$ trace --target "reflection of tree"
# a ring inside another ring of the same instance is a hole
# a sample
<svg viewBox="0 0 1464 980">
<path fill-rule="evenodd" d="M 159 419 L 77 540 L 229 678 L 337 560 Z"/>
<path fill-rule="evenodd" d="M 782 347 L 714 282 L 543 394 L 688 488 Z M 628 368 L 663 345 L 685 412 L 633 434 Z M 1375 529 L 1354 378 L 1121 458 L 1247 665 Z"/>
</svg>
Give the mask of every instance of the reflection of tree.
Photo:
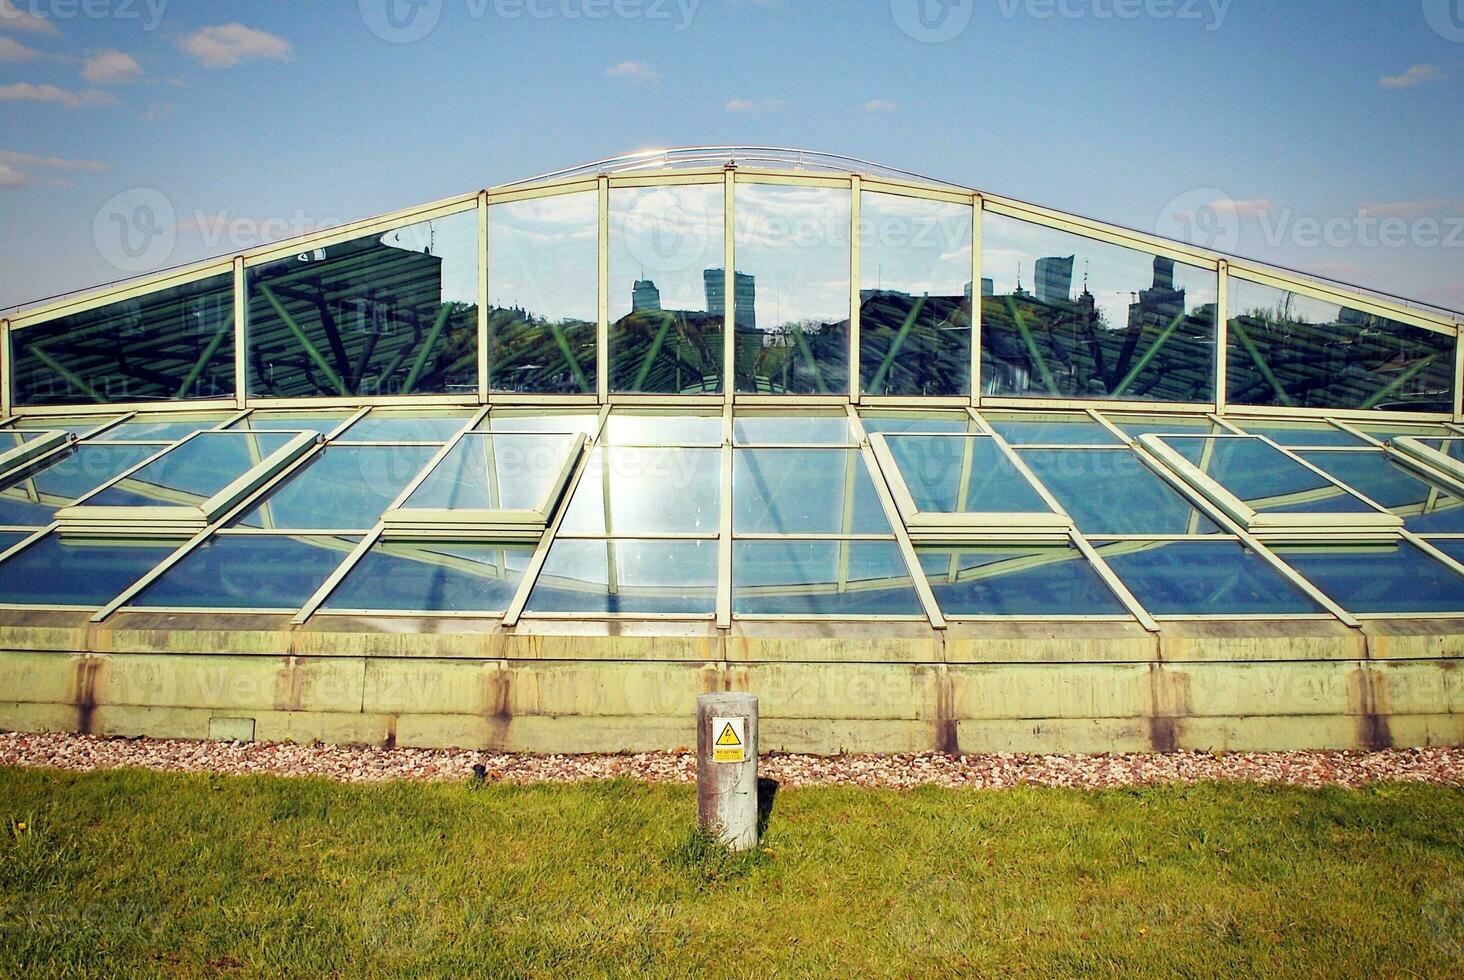
<svg viewBox="0 0 1464 980">
<path fill-rule="evenodd" d="M 916 296 L 890 291 L 868 291 L 861 306 L 860 333 L 861 389 L 870 395 L 961 395 L 969 393 L 971 329 L 969 303 L 961 296 Z"/>
<path fill-rule="evenodd" d="M 596 389 L 596 324 L 592 321 L 547 318 L 518 307 L 496 307 L 489 312 L 489 349 L 490 385 L 494 390 L 535 393 L 594 393 Z"/>
<path fill-rule="evenodd" d="M 615 391 L 671 393 L 699 393 L 719 390 L 722 371 L 724 320 L 723 315 L 697 311 L 645 309 L 628 314 L 611 326 L 610 387 Z"/>
<path fill-rule="evenodd" d="M 736 358 L 737 386 L 739 391 L 764 393 L 837 394 L 848 390 L 848 320 L 831 323 L 810 319 L 766 330 L 738 329 Z"/>
</svg>

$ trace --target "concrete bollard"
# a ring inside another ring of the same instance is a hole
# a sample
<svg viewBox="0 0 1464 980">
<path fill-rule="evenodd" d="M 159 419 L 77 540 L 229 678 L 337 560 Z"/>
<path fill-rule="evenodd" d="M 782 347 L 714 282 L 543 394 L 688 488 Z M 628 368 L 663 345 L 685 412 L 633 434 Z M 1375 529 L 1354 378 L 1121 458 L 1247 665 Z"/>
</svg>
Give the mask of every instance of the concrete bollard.
<svg viewBox="0 0 1464 980">
<path fill-rule="evenodd" d="M 701 828 L 734 851 L 748 850 L 758 845 L 758 698 L 748 693 L 717 693 L 698 696 L 697 707 L 697 756 L 698 824 Z"/>
</svg>

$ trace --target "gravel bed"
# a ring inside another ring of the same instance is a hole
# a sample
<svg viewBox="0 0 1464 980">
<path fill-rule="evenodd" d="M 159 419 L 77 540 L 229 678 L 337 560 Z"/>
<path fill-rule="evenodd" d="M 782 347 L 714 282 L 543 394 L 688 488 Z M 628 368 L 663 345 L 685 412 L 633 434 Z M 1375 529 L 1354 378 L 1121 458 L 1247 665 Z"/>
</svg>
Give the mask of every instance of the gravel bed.
<svg viewBox="0 0 1464 980">
<path fill-rule="evenodd" d="M 920 786 L 1002 788 L 1022 785 L 1091 788 L 1213 781 L 1248 781 L 1304 786 L 1356 786 L 1388 780 L 1464 785 L 1464 749 L 1429 748 L 1362 753 L 1318 751 L 1214 754 L 1193 752 L 1121 755 L 855 755 L 830 758 L 776 754 L 763 757 L 759 772 L 786 787 L 833 785 L 904 789 Z M 696 775 L 693 753 L 655 753 L 612 755 L 513 755 L 471 751 L 101 737 L 69 734 L 0 733 L 0 765 L 57 768 L 79 772 L 133 766 L 163 771 L 322 777 L 347 782 L 472 779 L 477 765 L 488 780 L 513 783 L 566 782 L 618 778 L 665 783 L 691 783 Z"/>
</svg>

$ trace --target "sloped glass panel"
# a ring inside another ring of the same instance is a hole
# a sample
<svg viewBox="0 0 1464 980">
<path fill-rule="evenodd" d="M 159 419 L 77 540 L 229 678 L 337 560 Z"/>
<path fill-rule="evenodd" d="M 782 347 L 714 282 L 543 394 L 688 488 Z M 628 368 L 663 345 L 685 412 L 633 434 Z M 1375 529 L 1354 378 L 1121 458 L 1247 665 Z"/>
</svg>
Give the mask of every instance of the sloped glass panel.
<svg viewBox="0 0 1464 980">
<path fill-rule="evenodd" d="M 1233 404 L 1290 407 L 1364 409 L 1393 411 L 1452 412 L 1455 338 L 1297 292 L 1291 292 L 1231 276 L 1229 283 L 1229 324 L 1227 357 L 1228 399 Z"/>
<path fill-rule="evenodd" d="M 1020 450 L 1021 457 L 1046 489 L 1053 494 L 1083 533 L 1098 535 L 1161 535 L 1218 533 L 1220 529 L 1163 479 L 1129 450 L 1035 450 Z"/>
<path fill-rule="evenodd" d="M 472 413 L 460 412 L 437 413 L 433 412 L 419 412 L 413 413 L 384 411 L 379 409 L 373 411 L 352 425 L 340 438 L 340 442 L 425 442 L 444 443 L 465 427 L 472 417 Z"/>
<path fill-rule="evenodd" d="M 601 448 L 593 451 L 558 532 L 562 535 L 579 534 L 624 535 L 682 533 L 717 533 L 719 526 L 722 452 L 718 449 Z"/>
<path fill-rule="evenodd" d="M 530 613 L 669 614 L 709 616 L 715 613 L 718 543 L 710 540 L 646 540 L 622 539 L 603 541 L 563 539 L 554 541 L 525 609 Z"/>
<path fill-rule="evenodd" d="M 174 442 L 195 432 L 213 428 L 227 420 L 222 416 L 203 419 L 171 419 L 163 418 L 133 419 L 119 424 L 92 438 L 93 442 L 132 441 Z"/>
<path fill-rule="evenodd" d="M 861 424 L 867 434 L 880 433 L 927 433 L 960 434 L 980 432 L 979 426 L 965 412 L 897 413 L 886 413 L 872 412 L 861 415 Z"/>
<path fill-rule="evenodd" d="M 598 314 L 598 195 L 594 191 L 498 204 L 489 207 L 489 387 L 498 392 L 593 394 L 596 390 L 596 338 Z"/>
<path fill-rule="evenodd" d="M 1464 613 L 1464 577 L 1406 541 L 1394 543 L 1313 547 L 1288 547 L 1275 549 L 1280 557 L 1341 606 L 1354 614 Z"/>
<path fill-rule="evenodd" d="M 1322 475 L 1310 469 L 1258 438 L 1234 437 L 1161 437 L 1164 442 L 1258 513 L 1306 513 L 1375 514 L 1375 510 Z"/>
<path fill-rule="evenodd" d="M 921 567 L 943 613 L 950 617 L 973 616 L 1067 616 L 1128 615 L 1127 610 L 1107 586 L 1087 559 L 1072 545 L 1051 546 L 994 546 L 975 548 L 924 547 L 918 550 Z"/>
<path fill-rule="evenodd" d="M 251 396 L 273 397 L 409 395 L 432 393 L 477 393 L 477 305 L 478 223 L 476 211 L 467 211 L 314 249 L 248 269 L 248 386 Z"/>
<path fill-rule="evenodd" d="M 24 416 L 15 424 L 27 428 L 65 431 L 73 433 L 79 438 L 85 437 L 103 426 L 116 420 L 117 416 Z"/>
<path fill-rule="evenodd" d="M 1341 429 L 1326 423 L 1314 423 L 1242 422 L 1241 427 L 1246 433 L 1268 437 L 1278 444 L 1290 448 L 1341 447 L 1364 448 L 1370 445 L 1363 440 Z"/>
<path fill-rule="evenodd" d="M 328 446 L 269 493 L 265 499 L 232 523 L 238 527 L 291 530 L 326 529 L 335 530 L 369 530 L 406 486 L 430 460 L 437 450 L 430 446 L 353 446 L 339 444 Z"/>
<path fill-rule="evenodd" d="M 305 411 L 255 411 L 228 428 L 234 431 L 312 431 L 324 435 L 333 432 L 348 420 L 351 412 Z"/>
<path fill-rule="evenodd" d="M 602 441 L 608 445 L 631 446 L 719 445 L 723 442 L 723 419 L 721 415 L 662 414 L 623 412 L 612 412 L 607 418 Z"/>
<path fill-rule="evenodd" d="M 1110 430 L 1085 413 L 1042 413 L 1002 414 L 984 413 L 983 417 L 1010 445 L 1084 445 L 1115 446 L 1122 445 L 1122 441 Z"/>
<path fill-rule="evenodd" d="M 1205 417 L 1196 416 L 1124 415 L 1103 411 L 1104 417 L 1116 425 L 1131 437 L 1136 438 L 1145 434 L 1165 434 L 1169 433 L 1192 434 L 1223 434 L 1229 430 Z"/>
<path fill-rule="evenodd" d="M 864 191 L 861 196 L 860 374 L 862 391 L 875 396 L 954 396 L 970 394 L 972 270 L 972 206 Z"/>
<path fill-rule="evenodd" d="M 58 457 L 50 457 L 9 477 L 0 493 L 0 524 L 42 526 L 52 523 L 56 511 L 115 478 L 123 472 L 164 449 L 166 445 L 111 445 L 92 443 L 76 446 Z"/>
<path fill-rule="evenodd" d="M 599 426 L 598 412 L 517 412 L 510 410 L 495 410 L 478 426 L 479 430 L 500 433 L 583 433 L 588 436 L 594 436 Z"/>
<path fill-rule="evenodd" d="M 1256 554 L 1234 541 L 1202 541 L 1114 543 L 1097 549 L 1109 566 L 1151 616 L 1293 615 L 1323 612 L 1322 607 Z"/>
<path fill-rule="evenodd" d="M 982 217 L 982 327 L 983 395 L 1059 397 L 1213 403 L 1215 326 L 1218 274 L 1168 258 L 1095 240 L 987 211 Z"/>
<path fill-rule="evenodd" d="M 895 435 L 886 437 L 890 452 L 918 510 L 923 513 L 1053 513 L 1033 485 L 992 438 L 985 436 L 949 437 L 939 436 Z"/>
<path fill-rule="evenodd" d="M 88 507 L 116 506 L 199 505 L 242 476 L 291 440 L 295 434 L 286 432 L 270 433 L 209 432 L 197 435 L 84 501 Z"/>
<path fill-rule="evenodd" d="M 28 530 L 20 531 L 0 531 L 0 553 L 2 553 L 20 542 L 31 535 L 34 531 Z"/>
<path fill-rule="evenodd" d="M 718 184 L 611 189 L 609 193 L 609 354 L 610 386 L 613 391 L 688 394 L 721 392 L 724 365 L 725 301 L 724 185 Z"/>
<path fill-rule="evenodd" d="M 13 331 L 12 342 L 14 400 L 17 405 L 113 403 L 225 398 L 235 395 L 233 273 L 226 273 L 190 283 L 171 287 Z"/>
<path fill-rule="evenodd" d="M 735 542 L 733 554 L 733 612 L 738 615 L 841 616 L 923 616 L 923 611 L 903 557 L 894 541 L 766 540 Z"/>
<path fill-rule="evenodd" d="M 736 275 L 734 285 L 735 368 L 737 392 L 772 394 L 841 394 L 849 391 L 849 350 L 851 194 L 847 189 L 740 183 L 736 187 Z M 709 288 L 715 288 L 716 275 L 709 275 Z"/>
<path fill-rule="evenodd" d="M 1325 470 L 1329 475 L 1402 517 L 1407 528 L 1418 533 L 1464 533 L 1464 502 L 1414 475 L 1411 471 L 1391 460 L 1384 451 L 1354 452 L 1301 451 L 1299 455 Z"/>
<path fill-rule="evenodd" d="M 534 510 L 543 505 L 545 497 L 563 474 L 566 459 L 576 444 L 577 437 L 569 434 L 503 434 L 469 433 L 434 467 L 431 473 L 403 504 L 404 508 L 417 509 L 498 511 L 503 510 Z"/>
<path fill-rule="evenodd" d="M 414 612 L 480 612 L 486 614 L 502 614 L 511 603 L 535 549 L 525 545 L 447 541 L 382 541 L 372 546 L 325 602 L 324 609 Z"/>
<path fill-rule="evenodd" d="M 734 419 L 734 444 L 739 445 L 788 445 L 793 444 L 847 446 L 856 444 L 847 416 L 740 415 Z"/>
<path fill-rule="evenodd" d="M 130 602 L 133 606 L 243 609 L 291 612 L 300 608 L 358 544 L 359 538 L 327 536 L 216 535 L 193 550 Z"/>
<path fill-rule="evenodd" d="M 861 454 L 857 450 L 823 449 L 738 449 L 734 451 L 733 516 L 735 533 L 802 534 L 887 534 L 892 532 Z"/>
<path fill-rule="evenodd" d="M 100 609 L 176 550 L 181 542 L 111 541 L 71 537 L 53 533 L 0 563 L 0 603 L 45 606 L 77 606 Z"/>
</svg>

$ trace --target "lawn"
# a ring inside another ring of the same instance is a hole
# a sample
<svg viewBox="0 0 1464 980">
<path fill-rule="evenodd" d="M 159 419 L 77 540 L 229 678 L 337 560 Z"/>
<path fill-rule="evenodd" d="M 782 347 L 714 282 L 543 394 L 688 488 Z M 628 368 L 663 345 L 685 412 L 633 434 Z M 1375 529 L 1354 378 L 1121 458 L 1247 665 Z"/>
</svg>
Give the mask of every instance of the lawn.
<svg viewBox="0 0 1464 980">
<path fill-rule="evenodd" d="M 1080 974 L 1464 975 L 1464 790 L 1401 784 L 1319 791 L 1232 784 L 1096 791 L 1029 789 L 996 791 L 801 789 L 776 794 L 763 850 L 733 858 L 692 835 L 693 789 L 620 782 L 525 787 L 406 783 L 349 786 L 319 780 L 167 774 L 130 770 L 84 774 L 0 768 L 0 975 L 356 975 L 537 973 L 939 975 L 979 973 Z"/>
</svg>

